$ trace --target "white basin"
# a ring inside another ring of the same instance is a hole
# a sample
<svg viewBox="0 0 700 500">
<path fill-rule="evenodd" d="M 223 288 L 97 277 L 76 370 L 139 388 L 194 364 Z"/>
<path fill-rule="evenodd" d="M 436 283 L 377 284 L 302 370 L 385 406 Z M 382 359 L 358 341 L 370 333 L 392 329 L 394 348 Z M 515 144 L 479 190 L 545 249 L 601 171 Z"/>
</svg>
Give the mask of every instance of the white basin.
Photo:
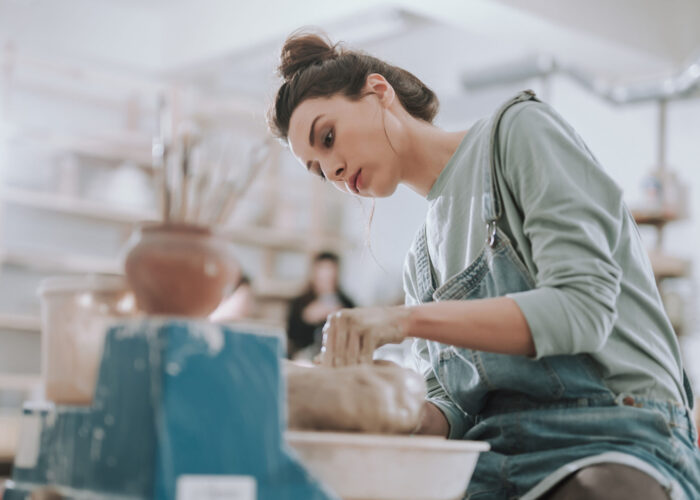
<svg viewBox="0 0 700 500">
<path fill-rule="evenodd" d="M 286 436 L 287 441 L 310 472 L 344 500 L 459 500 L 463 497 L 480 453 L 489 449 L 489 443 L 476 441 L 447 440 L 440 437 L 379 435 L 325 432 L 287 431 Z"/>
</svg>

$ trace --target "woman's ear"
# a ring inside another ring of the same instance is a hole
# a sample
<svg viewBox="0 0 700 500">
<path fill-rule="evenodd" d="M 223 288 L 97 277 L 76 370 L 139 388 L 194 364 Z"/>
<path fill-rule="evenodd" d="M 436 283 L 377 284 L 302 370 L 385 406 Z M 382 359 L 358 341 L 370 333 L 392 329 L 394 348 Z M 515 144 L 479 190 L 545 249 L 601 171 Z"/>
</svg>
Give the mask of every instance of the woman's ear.
<svg viewBox="0 0 700 500">
<path fill-rule="evenodd" d="M 379 99 L 381 104 L 387 109 L 393 102 L 395 98 L 395 91 L 389 82 L 379 73 L 372 73 L 367 76 L 365 87 L 365 91 L 376 95 Z"/>
</svg>

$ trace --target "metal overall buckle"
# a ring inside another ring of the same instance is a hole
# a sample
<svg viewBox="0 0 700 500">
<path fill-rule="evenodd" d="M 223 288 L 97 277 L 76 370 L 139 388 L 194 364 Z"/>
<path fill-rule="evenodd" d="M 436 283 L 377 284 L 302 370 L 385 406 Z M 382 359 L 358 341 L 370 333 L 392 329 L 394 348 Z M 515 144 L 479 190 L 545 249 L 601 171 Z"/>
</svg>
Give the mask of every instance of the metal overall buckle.
<svg viewBox="0 0 700 500">
<path fill-rule="evenodd" d="M 487 240 L 486 238 L 487 244 L 492 248 L 495 244 L 497 228 L 496 221 L 490 221 L 486 223 L 487 235 Z"/>
</svg>

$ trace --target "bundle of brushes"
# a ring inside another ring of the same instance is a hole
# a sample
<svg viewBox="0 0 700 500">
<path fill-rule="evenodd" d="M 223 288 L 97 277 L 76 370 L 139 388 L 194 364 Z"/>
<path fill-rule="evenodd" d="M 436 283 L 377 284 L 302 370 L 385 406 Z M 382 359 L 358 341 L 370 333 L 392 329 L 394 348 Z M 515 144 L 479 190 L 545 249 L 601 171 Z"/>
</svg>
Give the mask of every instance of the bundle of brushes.
<svg viewBox="0 0 700 500">
<path fill-rule="evenodd" d="M 238 203 L 259 173 L 263 170 L 270 156 L 271 146 L 270 140 L 263 141 L 248 149 L 240 158 L 232 159 L 232 153 L 244 148 L 235 147 L 232 138 L 215 134 L 204 135 L 193 123 L 183 123 L 172 141 L 161 135 L 153 141 L 153 163 L 158 172 L 162 222 L 167 225 L 193 225 L 212 229 L 226 224 Z"/>
</svg>

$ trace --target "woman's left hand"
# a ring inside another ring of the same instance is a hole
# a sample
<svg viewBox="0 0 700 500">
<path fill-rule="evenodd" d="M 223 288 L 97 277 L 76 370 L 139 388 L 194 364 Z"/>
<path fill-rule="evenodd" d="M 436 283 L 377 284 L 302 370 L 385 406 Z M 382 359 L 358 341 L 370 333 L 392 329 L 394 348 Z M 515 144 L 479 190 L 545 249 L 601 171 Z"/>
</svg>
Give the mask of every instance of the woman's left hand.
<svg viewBox="0 0 700 500">
<path fill-rule="evenodd" d="M 379 307 L 343 309 L 328 316 L 323 332 L 323 345 L 320 357 L 321 364 L 325 366 L 342 366 L 363 363 L 372 363 L 374 350 L 383 345 L 391 343 L 401 343 L 407 336 L 409 325 L 410 310 L 403 306 L 394 306 L 390 307 Z"/>
</svg>

